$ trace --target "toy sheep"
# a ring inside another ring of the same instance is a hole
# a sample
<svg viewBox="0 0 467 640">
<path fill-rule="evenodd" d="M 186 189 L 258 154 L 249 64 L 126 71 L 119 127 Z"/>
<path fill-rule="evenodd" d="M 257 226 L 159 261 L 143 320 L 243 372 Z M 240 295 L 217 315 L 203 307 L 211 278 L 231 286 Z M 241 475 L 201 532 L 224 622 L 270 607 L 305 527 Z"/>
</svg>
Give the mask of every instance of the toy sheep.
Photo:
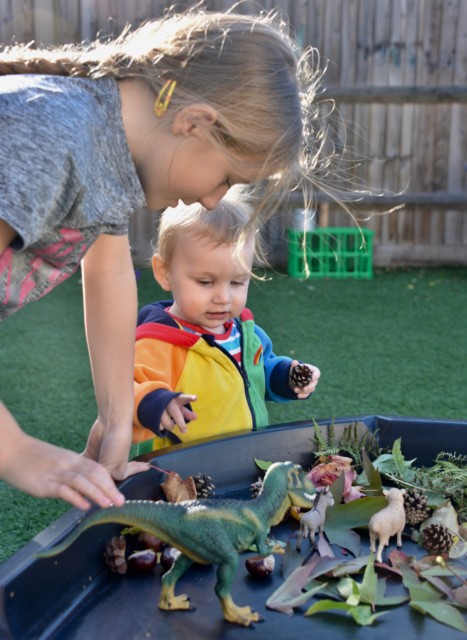
<svg viewBox="0 0 467 640">
<path fill-rule="evenodd" d="M 406 519 L 404 507 L 404 499 L 405 489 L 390 488 L 392 489 L 382 490 L 388 501 L 388 506 L 373 515 L 369 522 L 370 547 L 373 554 L 376 550 L 376 541 L 379 537 L 379 544 L 376 556 L 376 561 L 382 562 L 382 551 L 384 547 L 388 545 L 390 536 L 397 535 L 397 546 L 402 547 L 401 535 L 405 525 Z"/>
<path fill-rule="evenodd" d="M 314 505 L 311 510 L 301 517 L 300 522 L 300 530 L 296 548 L 299 552 L 301 548 L 301 543 L 304 536 L 308 536 L 313 543 L 317 530 L 321 536 L 323 533 L 326 511 L 327 508 L 334 505 L 334 499 L 328 487 L 323 490 L 316 493 Z"/>
</svg>

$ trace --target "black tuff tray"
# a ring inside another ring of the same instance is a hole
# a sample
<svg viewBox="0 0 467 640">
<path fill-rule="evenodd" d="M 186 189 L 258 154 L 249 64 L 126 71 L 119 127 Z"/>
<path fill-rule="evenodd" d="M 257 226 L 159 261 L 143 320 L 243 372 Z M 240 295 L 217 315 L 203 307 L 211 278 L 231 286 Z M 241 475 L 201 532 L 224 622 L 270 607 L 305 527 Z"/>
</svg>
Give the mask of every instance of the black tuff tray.
<svg viewBox="0 0 467 640">
<path fill-rule="evenodd" d="M 422 637 L 446 640 L 461 638 L 464 634 L 411 610 L 407 604 L 392 609 L 369 627 L 359 627 L 346 615 L 318 614 L 310 618 L 303 615 L 311 602 L 298 609 L 292 617 L 267 609 L 265 601 L 282 582 L 279 559 L 272 575 L 265 580 L 253 579 L 246 571 L 242 555 L 232 591 L 234 601 L 239 605 L 250 605 L 265 618 L 253 628 L 244 628 L 224 621 L 219 603 L 214 593 L 215 566 L 193 566 L 177 583 L 176 593 L 187 593 L 196 609 L 192 611 L 164 612 L 157 608 L 160 590 L 160 566 L 148 576 L 114 575 L 106 567 L 102 557 L 106 542 L 121 531 L 121 525 L 103 525 L 89 530 L 64 553 L 54 558 L 38 560 L 35 556 L 40 550 L 57 545 L 76 525 L 83 513 L 73 508 L 0 565 L 0 638 L 20 640 L 97 640 L 190 639 L 295 639 L 313 637 L 321 640 L 341 638 L 391 640 L 397 633 L 406 640 Z M 175 471 L 184 477 L 200 472 L 210 474 L 216 482 L 216 495 L 248 498 L 248 487 L 259 475 L 253 458 L 275 461 L 291 460 L 306 467 L 310 465 L 313 433 L 312 422 L 301 422 L 274 426 L 257 432 L 204 441 L 194 446 L 178 445 L 168 452 L 143 456 L 162 469 Z M 467 422 L 431 420 L 370 415 L 333 419 L 337 430 L 355 422 L 377 434 L 380 446 L 388 447 L 401 436 L 403 452 L 407 459 L 417 458 L 417 465 L 429 466 L 439 451 L 467 453 Z M 151 470 L 122 482 L 120 488 L 128 499 L 161 498 L 159 484 L 163 478 L 161 471 Z M 283 540 L 292 534 L 295 523 L 288 523 L 272 530 L 273 536 Z M 408 553 L 421 555 L 415 544 L 404 541 L 403 550 Z M 319 425 L 326 426 L 330 420 L 319 420 Z M 362 552 L 368 542 L 363 539 Z"/>
</svg>

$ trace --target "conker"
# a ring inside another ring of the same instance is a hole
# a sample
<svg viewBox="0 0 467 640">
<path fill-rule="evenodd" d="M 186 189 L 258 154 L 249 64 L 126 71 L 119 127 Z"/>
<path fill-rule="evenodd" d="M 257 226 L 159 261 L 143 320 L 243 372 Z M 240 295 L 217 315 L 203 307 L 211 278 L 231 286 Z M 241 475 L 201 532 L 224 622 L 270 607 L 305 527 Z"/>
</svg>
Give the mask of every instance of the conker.
<svg viewBox="0 0 467 640">
<path fill-rule="evenodd" d="M 127 558 L 127 562 L 128 568 L 132 571 L 139 573 L 145 573 L 149 572 L 153 570 L 157 563 L 157 556 L 156 552 L 152 549 L 146 549 L 134 552 Z"/>
<path fill-rule="evenodd" d="M 174 547 L 170 546 L 165 546 L 161 554 L 160 559 L 160 563 L 164 571 L 165 572 L 169 570 L 172 566 L 174 562 L 181 552 Z"/>
<path fill-rule="evenodd" d="M 245 560 L 245 565 L 248 571 L 252 576 L 257 577 L 266 577 L 270 575 L 274 569 L 275 565 L 275 556 L 271 554 L 267 556 L 254 556 L 250 557 Z"/>
<path fill-rule="evenodd" d="M 156 554 L 161 552 L 164 546 L 164 542 L 162 540 L 151 534 L 146 532 L 140 532 L 137 537 L 137 543 L 139 548 L 144 549 L 152 549 Z"/>
</svg>

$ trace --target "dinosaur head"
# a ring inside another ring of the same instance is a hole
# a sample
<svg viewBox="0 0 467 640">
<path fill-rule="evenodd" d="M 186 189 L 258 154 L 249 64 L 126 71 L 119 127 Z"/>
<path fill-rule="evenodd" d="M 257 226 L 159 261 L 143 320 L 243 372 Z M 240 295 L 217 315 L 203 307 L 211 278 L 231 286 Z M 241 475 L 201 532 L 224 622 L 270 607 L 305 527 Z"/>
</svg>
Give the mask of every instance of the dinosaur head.
<svg viewBox="0 0 467 640">
<path fill-rule="evenodd" d="M 290 502 L 293 506 L 305 508 L 311 508 L 313 505 L 316 491 L 315 487 L 311 481 L 306 475 L 301 466 L 290 462 L 279 462 L 271 465 L 267 471 L 264 480 L 265 485 L 273 485 L 279 491 L 284 489 Z"/>
</svg>

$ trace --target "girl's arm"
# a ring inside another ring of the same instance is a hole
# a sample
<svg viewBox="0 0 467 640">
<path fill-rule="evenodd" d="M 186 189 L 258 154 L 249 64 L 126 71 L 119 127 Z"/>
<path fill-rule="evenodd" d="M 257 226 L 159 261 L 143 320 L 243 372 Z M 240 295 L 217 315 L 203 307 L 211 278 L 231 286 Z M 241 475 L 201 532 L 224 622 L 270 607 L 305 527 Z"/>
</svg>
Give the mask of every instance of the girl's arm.
<svg viewBox="0 0 467 640">
<path fill-rule="evenodd" d="M 98 411 L 98 416 L 91 430 L 84 455 L 98 461 L 108 469 L 114 479 L 121 480 L 134 473 L 148 469 L 147 463 L 127 462 L 131 444 L 134 397 L 133 383 L 134 349 L 137 307 L 136 281 L 127 236 L 101 235 L 87 253 L 82 262 L 85 322 L 86 332 Z"/>
<path fill-rule="evenodd" d="M 81 509 L 90 508 L 90 500 L 102 507 L 107 507 L 114 503 L 121 506 L 125 499 L 116 488 L 108 471 L 94 461 L 84 458 L 80 455 L 34 438 L 23 432 L 4 404 L 0 402 L 0 478 L 17 488 L 37 497 L 60 498 Z"/>
<path fill-rule="evenodd" d="M 7 223 L 4 220 L 0 219 L 0 256 L 3 252 L 9 245 L 16 236 L 17 234 L 15 230 Z"/>
</svg>

